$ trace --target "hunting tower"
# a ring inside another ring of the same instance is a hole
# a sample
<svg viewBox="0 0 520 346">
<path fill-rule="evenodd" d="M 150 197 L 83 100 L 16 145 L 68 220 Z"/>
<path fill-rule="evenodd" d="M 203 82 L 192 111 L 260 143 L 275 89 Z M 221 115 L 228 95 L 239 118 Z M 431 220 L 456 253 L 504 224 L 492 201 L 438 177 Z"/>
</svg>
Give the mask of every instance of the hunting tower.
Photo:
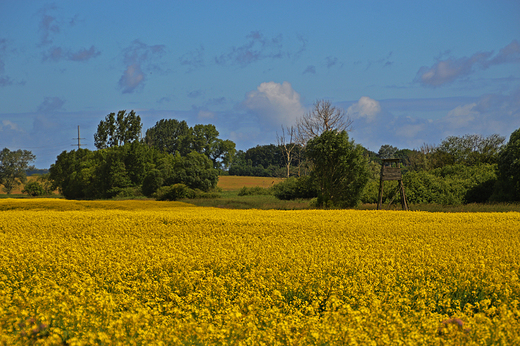
<svg viewBox="0 0 520 346">
<path fill-rule="evenodd" d="M 382 159 L 382 164 L 380 178 L 380 185 L 378 202 L 377 209 L 378 210 L 382 209 L 383 191 L 384 181 L 388 181 L 397 180 L 398 184 L 397 190 L 389 204 L 390 207 L 396 196 L 398 192 L 399 193 L 403 210 L 409 210 L 407 203 L 406 198 L 402 177 L 399 159 Z"/>
</svg>

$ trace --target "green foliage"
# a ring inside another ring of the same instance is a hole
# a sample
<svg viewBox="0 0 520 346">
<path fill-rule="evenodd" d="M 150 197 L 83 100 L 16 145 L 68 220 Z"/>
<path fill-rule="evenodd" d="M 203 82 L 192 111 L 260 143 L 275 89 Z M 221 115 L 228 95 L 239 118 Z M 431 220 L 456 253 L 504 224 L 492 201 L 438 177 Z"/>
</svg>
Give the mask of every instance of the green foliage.
<svg viewBox="0 0 520 346">
<path fill-rule="evenodd" d="M 29 167 L 29 163 L 35 160 L 35 156 L 29 151 L 23 150 L 12 151 L 5 147 L 0 153 L 0 184 L 4 185 L 4 190 L 8 195 L 16 186 L 26 182 L 26 171 Z"/>
<path fill-rule="evenodd" d="M 133 110 L 126 114 L 126 110 L 122 110 L 117 113 L 119 114 L 111 113 L 106 116 L 105 120 L 101 121 L 94 136 L 96 149 L 105 149 L 110 147 L 119 146 L 139 140 L 140 132 L 141 134 L 142 125 L 140 116 L 135 114 Z"/>
<path fill-rule="evenodd" d="M 282 200 L 303 199 L 313 198 L 318 196 L 318 187 L 314 179 L 310 176 L 297 177 L 291 177 L 284 180 L 284 181 L 273 186 L 270 189 L 275 197 Z"/>
<path fill-rule="evenodd" d="M 161 151 L 175 155 L 178 154 L 183 157 L 194 151 L 200 154 L 203 154 L 211 160 L 213 164 L 213 168 L 220 169 L 228 169 L 235 153 L 235 143 L 230 140 L 223 140 L 218 138 L 219 133 L 214 125 L 210 124 L 207 125 L 197 124 L 193 128 L 189 127 L 185 121 L 180 122 L 175 119 L 162 119 L 151 128 L 146 131 L 145 142 L 149 145 Z"/>
<path fill-rule="evenodd" d="M 238 195 L 239 196 L 259 195 L 268 195 L 272 194 L 271 190 L 257 186 L 253 187 L 248 187 L 244 186 L 239 190 Z"/>
<path fill-rule="evenodd" d="M 403 176 L 403 181 L 408 202 L 413 204 L 434 203 L 445 205 L 457 205 L 469 203 L 480 203 L 488 201 L 493 191 L 492 188 L 496 180 L 496 165 L 486 164 L 477 166 L 451 165 L 429 171 L 409 172 Z"/>
<path fill-rule="evenodd" d="M 359 203 L 364 188 L 369 179 L 369 172 L 363 148 L 350 140 L 346 132 L 325 131 L 319 136 L 309 141 L 307 145 L 307 154 L 314 166 L 311 176 L 318 186 L 318 206 L 353 207 Z"/>
<path fill-rule="evenodd" d="M 482 164 L 492 164 L 497 162 L 498 155 L 505 138 L 496 134 L 485 137 L 478 135 L 450 136 L 443 140 L 439 146 L 434 150 L 434 159 L 436 163 L 436 167 L 459 164 L 470 166 Z"/>
<path fill-rule="evenodd" d="M 156 199 L 160 201 L 175 201 L 181 199 L 190 198 L 194 198 L 196 194 L 194 190 L 190 188 L 183 184 L 176 184 L 169 186 L 164 186 L 158 189 L 156 193 Z"/>
<path fill-rule="evenodd" d="M 31 196 L 35 197 L 37 196 L 41 196 L 45 194 L 45 190 L 43 186 L 38 182 L 36 181 L 31 181 L 25 185 L 23 191 L 22 189 L 22 193 L 26 193 Z"/>
<path fill-rule="evenodd" d="M 159 150 L 170 154 L 174 154 L 178 153 L 183 156 L 188 154 L 191 150 L 189 142 L 190 140 L 190 134 L 191 130 L 186 121 L 179 121 L 175 119 L 161 119 L 151 128 L 146 131 L 145 142 L 149 145 Z"/>
<path fill-rule="evenodd" d="M 512 133 L 508 142 L 498 156 L 498 178 L 494 193 L 491 199 L 494 201 L 520 201 L 520 129 L 517 129 Z"/>
<path fill-rule="evenodd" d="M 81 149 L 61 153 L 50 169 L 50 176 L 54 185 L 67 199 L 90 199 L 137 196 L 141 195 L 140 189 L 144 184 L 143 193 L 147 196 L 151 196 L 160 186 L 182 183 L 192 189 L 199 189 L 206 192 L 215 187 L 218 180 L 218 170 L 212 168 L 212 162 L 204 155 L 193 152 L 184 157 L 179 155 L 173 156 L 157 150 L 139 142 L 133 142 L 123 145 L 95 151 Z"/>
<path fill-rule="evenodd" d="M 163 186 L 164 180 L 164 179 L 160 170 L 156 169 L 152 169 L 145 177 L 143 181 L 142 187 L 142 191 L 145 196 L 150 197 L 162 186 Z"/>
</svg>

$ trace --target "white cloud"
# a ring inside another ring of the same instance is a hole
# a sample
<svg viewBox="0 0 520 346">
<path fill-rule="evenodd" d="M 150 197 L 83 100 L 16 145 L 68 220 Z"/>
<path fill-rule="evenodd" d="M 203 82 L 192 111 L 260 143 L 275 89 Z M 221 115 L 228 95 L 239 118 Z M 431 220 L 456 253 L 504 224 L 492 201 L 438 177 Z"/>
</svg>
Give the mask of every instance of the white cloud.
<svg viewBox="0 0 520 346">
<path fill-rule="evenodd" d="M 297 119 L 306 112 L 300 101 L 300 95 L 294 90 L 289 82 L 284 81 L 282 84 L 274 82 L 267 82 L 260 84 L 256 90 L 250 92 L 246 95 L 246 99 L 243 103 L 244 106 L 258 116 L 261 123 L 273 126 L 286 125 L 294 125 Z"/>
<path fill-rule="evenodd" d="M 18 125 L 8 120 L 4 120 L 3 119 L 2 124 L 0 127 L 0 131 L 17 131 L 22 132 L 22 131 L 18 126 Z"/>
<path fill-rule="evenodd" d="M 478 52 L 469 57 L 455 58 L 449 58 L 445 60 L 439 61 L 430 67 L 422 66 L 417 73 L 415 80 L 424 86 L 436 87 L 450 83 L 460 78 L 471 74 L 479 67 L 483 70 L 495 65 L 510 63 L 520 63 L 520 43 L 514 39 L 511 43 L 504 47 L 493 57 L 493 52 Z"/>
<path fill-rule="evenodd" d="M 210 111 L 202 110 L 200 110 L 197 115 L 198 119 L 211 119 L 215 118 L 215 113 Z"/>
<path fill-rule="evenodd" d="M 376 116 L 381 113 L 381 106 L 378 101 L 366 96 L 364 96 L 359 99 L 359 101 L 350 106 L 347 110 L 347 115 L 353 119 L 357 119 L 364 118 L 367 122 L 371 122 L 375 120 Z"/>
</svg>

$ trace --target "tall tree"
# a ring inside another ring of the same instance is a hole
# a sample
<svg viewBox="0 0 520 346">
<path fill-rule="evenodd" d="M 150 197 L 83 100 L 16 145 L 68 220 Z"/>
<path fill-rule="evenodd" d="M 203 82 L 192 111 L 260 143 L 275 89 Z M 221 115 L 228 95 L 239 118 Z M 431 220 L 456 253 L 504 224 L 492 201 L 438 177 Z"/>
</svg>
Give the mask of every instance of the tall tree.
<svg viewBox="0 0 520 346">
<path fill-rule="evenodd" d="M 140 116 L 135 114 L 133 110 L 128 113 L 124 110 L 120 110 L 117 114 L 111 113 L 103 120 L 99 123 L 96 134 L 94 136 L 96 149 L 104 149 L 110 147 L 119 146 L 139 140 L 142 128 L 142 125 Z"/>
<path fill-rule="evenodd" d="M 191 132 L 192 130 L 185 121 L 179 121 L 175 119 L 162 119 L 146 131 L 145 140 L 146 144 L 154 147 L 160 151 L 172 154 L 180 153 L 183 157 L 191 151 L 189 143 L 191 139 Z"/>
<path fill-rule="evenodd" d="M 4 190 L 8 195 L 17 186 L 27 181 L 26 170 L 30 168 L 29 163 L 35 160 L 36 157 L 29 151 L 23 150 L 12 151 L 5 147 L 0 153 L 0 184 L 4 185 Z"/>
<path fill-rule="evenodd" d="M 501 151 L 498 158 L 498 179 L 494 193 L 491 198 L 492 200 L 499 201 L 520 201 L 520 128 L 512 133 L 508 142 Z"/>
<path fill-rule="evenodd" d="M 363 190 L 369 179 L 369 173 L 363 147 L 355 144 L 353 140 L 350 141 L 346 131 L 337 132 L 328 130 L 308 142 L 306 150 L 306 154 L 313 164 L 312 178 L 316 181 L 319 187 L 318 194 L 318 204 L 322 206 L 327 206 L 350 207 L 355 206 L 360 200 Z"/>
<path fill-rule="evenodd" d="M 342 109 L 332 106 L 331 102 L 326 100 L 319 100 L 315 102 L 313 109 L 305 114 L 298 120 L 297 125 L 298 134 L 300 138 L 301 144 L 303 144 L 327 131 L 334 131 L 338 132 L 345 131 L 349 131 L 353 121 L 347 116 L 346 112 Z"/>
</svg>

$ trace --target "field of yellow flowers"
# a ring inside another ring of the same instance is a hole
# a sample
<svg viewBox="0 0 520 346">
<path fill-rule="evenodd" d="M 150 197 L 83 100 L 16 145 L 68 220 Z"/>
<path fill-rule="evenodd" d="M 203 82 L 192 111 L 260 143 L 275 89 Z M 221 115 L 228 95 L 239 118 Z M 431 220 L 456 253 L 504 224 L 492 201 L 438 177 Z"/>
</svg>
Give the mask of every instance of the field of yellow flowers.
<svg viewBox="0 0 520 346">
<path fill-rule="evenodd" d="M 178 202 L 130 201 L 70 201 L 50 199 L 18 200 L 0 200 L 0 345 L 400 345 L 520 345 L 520 213 L 437 213 L 390 211 L 329 210 L 276 211 L 272 210 L 232 210 L 196 207 Z"/>
</svg>

